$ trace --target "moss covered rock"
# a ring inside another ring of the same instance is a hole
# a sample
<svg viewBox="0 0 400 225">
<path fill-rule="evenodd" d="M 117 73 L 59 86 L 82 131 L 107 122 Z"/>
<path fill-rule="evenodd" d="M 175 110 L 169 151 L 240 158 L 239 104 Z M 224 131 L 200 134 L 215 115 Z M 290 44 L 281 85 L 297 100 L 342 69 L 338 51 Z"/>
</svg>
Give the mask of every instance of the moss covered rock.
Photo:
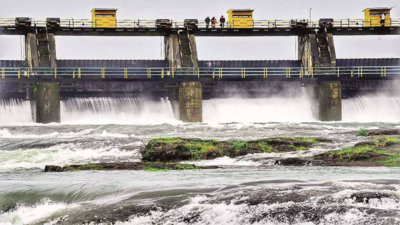
<svg viewBox="0 0 400 225">
<path fill-rule="evenodd" d="M 214 159 L 220 157 L 227 156 L 233 158 L 238 156 L 242 156 L 247 154 L 258 153 L 285 152 L 298 151 L 305 150 L 320 142 L 325 142 L 329 141 L 325 139 L 305 138 L 273 138 L 251 141 L 222 141 L 195 139 L 173 138 L 157 138 L 150 141 L 142 153 L 143 161 L 158 162 L 173 162 L 187 160 L 191 160 Z"/>
<path fill-rule="evenodd" d="M 365 142 L 359 143 L 354 146 L 355 147 L 347 148 L 337 151 L 329 151 L 319 155 L 312 157 L 316 160 L 321 160 L 325 162 L 327 166 L 379 166 L 396 167 L 400 167 L 400 138 L 388 137 L 383 137 L 381 138 L 376 138 L 375 141 Z"/>
<path fill-rule="evenodd" d="M 159 162 L 125 162 L 123 163 L 96 163 L 77 165 L 69 165 L 64 167 L 49 165 L 45 167 L 45 172 L 57 172 L 76 171 L 99 170 L 135 170 L 156 171 L 182 170 L 206 169 L 215 169 L 219 167 L 213 166 L 208 166 L 200 167 L 190 164 L 165 163 Z"/>
</svg>

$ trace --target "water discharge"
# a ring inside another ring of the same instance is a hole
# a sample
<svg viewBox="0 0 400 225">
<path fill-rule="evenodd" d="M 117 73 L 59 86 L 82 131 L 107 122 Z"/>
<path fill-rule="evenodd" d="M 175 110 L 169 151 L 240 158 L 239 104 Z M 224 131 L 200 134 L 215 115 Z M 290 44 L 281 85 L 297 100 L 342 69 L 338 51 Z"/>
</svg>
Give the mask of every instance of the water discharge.
<svg viewBox="0 0 400 225">
<path fill-rule="evenodd" d="M 172 107 L 168 99 L 113 98 L 74 98 L 62 101 L 61 110 L 62 124 L 162 124 L 164 123 L 175 124 L 181 123 L 175 118 Z M 249 123 L 278 122 L 317 122 L 312 111 L 312 102 L 304 96 L 299 97 L 285 98 L 274 97 L 268 98 L 225 98 L 206 100 L 203 101 L 203 122 L 208 123 L 228 123 L 232 122 Z M 400 120 L 400 97 L 378 95 L 366 96 L 344 99 L 342 112 L 344 122 L 395 122 Z M 5 124 L 26 123 L 33 122 L 31 116 L 31 109 L 29 101 L 15 100 L 0 102 L 0 123 Z"/>
</svg>

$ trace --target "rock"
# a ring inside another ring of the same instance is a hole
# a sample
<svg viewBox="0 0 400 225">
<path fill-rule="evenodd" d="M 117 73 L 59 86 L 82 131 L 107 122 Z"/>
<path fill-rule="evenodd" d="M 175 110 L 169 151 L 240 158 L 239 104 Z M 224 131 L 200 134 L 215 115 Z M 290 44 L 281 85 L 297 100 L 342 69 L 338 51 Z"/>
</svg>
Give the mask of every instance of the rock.
<svg viewBox="0 0 400 225">
<path fill-rule="evenodd" d="M 284 152 L 289 152 L 305 150 L 322 141 L 326 142 L 330 141 L 326 139 L 304 138 L 273 138 L 251 141 L 224 141 L 208 140 L 194 139 L 172 138 L 157 138 L 150 141 L 142 153 L 143 161 L 156 162 L 175 162 L 187 160 L 193 160 L 214 159 L 220 157 L 227 156 L 232 158 L 249 154 L 259 153 Z"/>
<path fill-rule="evenodd" d="M 363 192 L 359 193 L 355 193 L 350 196 L 350 198 L 354 199 L 357 202 L 359 202 L 364 203 L 362 202 L 368 203 L 372 199 L 393 198 L 392 197 L 392 196 L 388 194 L 384 193 L 374 192 Z"/>
<path fill-rule="evenodd" d="M 60 166 L 48 165 L 46 165 L 44 171 L 45 172 L 62 172 L 63 170 L 64 169 Z"/>
<path fill-rule="evenodd" d="M 98 163 L 78 165 L 70 165 L 63 167 L 50 165 L 45 167 L 45 172 L 54 172 L 75 171 L 98 170 L 142 170 L 155 171 L 176 170 L 182 170 L 205 169 L 217 169 L 220 167 L 214 166 L 208 166 L 198 167 L 194 165 L 190 164 L 167 163 L 157 162 L 124 162 L 122 163 Z"/>
<path fill-rule="evenodd" d="M 280 159 L 276 160 L 275 165 L 290 166 L 320 166 L 325 165 L 325 162 L 321 160 L 315 160 L 307 158 L 283 158 L 285 159 Z"/>
<path fill-rule="evenodd" d="M 400 135 L 400 130 L 398 129 L 371 129 L 373 130 L 368 130 L 368 136 L 374 136 L 391 135 Z"/>
</svg>

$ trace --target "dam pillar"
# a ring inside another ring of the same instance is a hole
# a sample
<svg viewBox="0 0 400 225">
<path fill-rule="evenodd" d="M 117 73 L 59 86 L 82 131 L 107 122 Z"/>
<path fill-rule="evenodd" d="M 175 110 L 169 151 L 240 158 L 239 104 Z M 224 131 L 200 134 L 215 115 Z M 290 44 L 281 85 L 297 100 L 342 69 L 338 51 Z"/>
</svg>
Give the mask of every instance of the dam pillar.
<svg viewBox="0 0 400 225">
<path fill-rule="evenodd" d="M 61 121 L 60 116 L 60 90 L 59 83 L 55 82 L 38 82 L 36 85 L 36 123 L 58 123 Z"/>
<path fill-rule="evenodd" d="M 181 31 L 177 34 L 171 34 L 165 37 L 165 57 L 168 62 L 168 66 L 174 68 L 178 69 L 183 68 L 198 68 L 198 63 L 197 46 L 196 44 L 195 35 L 191 34 L 188 35 L 187 31 Z"/>
<path fill-rule="evenodd" d="M 202 83 L 198 81 L 193 82 L 181 82 L 179 86 L 179 115 L 180 119 L 184 122 L 202 122 Z"/>
<path fill-rule="evenodd" d="M 301 65 L 310 76 L 314 71 L 314 67 L 336 67 L 336 55 L 334 41 L 332 33 L 328 33 L 326 29 L 320 28 L 317 32 L 310 34 L 303 35 L 298 37 L 298 58 L 301 62 Z M 322 71 L 327 71 L 326 69 Z"/>
<path fill-rule="evenodd" d="M 318 119 L 322 121 L 342 121 L 342 104 L 341 85 L 341 81 L 324 81 L 319 83 L 317 87 L 318 105 L 317 109 L 318 111 Z"/>
<path fill-rule="evenodd" d="M 32 118 L 38 123 L 45 123 L 60 122 L 60 94 L 59 83 L 55 82 L 39 82 L 34 85 L 34 88 L 28 88 L 27 92 L 27 96 L 30 101 L 32 112 Z M 44 28 L 39 28 L 37 33 L 28 33 L 25 37 L 25 49 L 27 66 L 31 68 L 36 68 L 40 67 L 53 68 L 57 67 L 55 35 L 47 32 Z M 32 76 L 37 72 L 31 70 Z"/>
</svg>

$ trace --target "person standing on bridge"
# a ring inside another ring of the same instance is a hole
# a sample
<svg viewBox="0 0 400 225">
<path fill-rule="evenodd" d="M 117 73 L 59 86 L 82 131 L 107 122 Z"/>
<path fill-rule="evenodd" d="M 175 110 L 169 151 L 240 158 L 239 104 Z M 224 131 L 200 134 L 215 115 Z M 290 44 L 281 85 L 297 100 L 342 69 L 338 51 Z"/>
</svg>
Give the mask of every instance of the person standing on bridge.
<svg viewBox="0 0 400 225">
<path fill-rule="evenodd" d="M 215 17 L 213 17 L 211 23 L 212 21 L 212 28 L 215 28 L 217 21 Z"/>
<path fill-rule="evenodd" d="M 209 27 L 209 25 L 211 20 L 208 15 L 206 19 L 205 20 L 207 30 Z"/>
<path fill-rule="evenodd" d="M 221 28 L 224 28 L 225 21 L 225 17 L 222 15 L 220 19 L 220 24 L 221 22 L 220 26 L 221 24 Z"/>
</svg>

